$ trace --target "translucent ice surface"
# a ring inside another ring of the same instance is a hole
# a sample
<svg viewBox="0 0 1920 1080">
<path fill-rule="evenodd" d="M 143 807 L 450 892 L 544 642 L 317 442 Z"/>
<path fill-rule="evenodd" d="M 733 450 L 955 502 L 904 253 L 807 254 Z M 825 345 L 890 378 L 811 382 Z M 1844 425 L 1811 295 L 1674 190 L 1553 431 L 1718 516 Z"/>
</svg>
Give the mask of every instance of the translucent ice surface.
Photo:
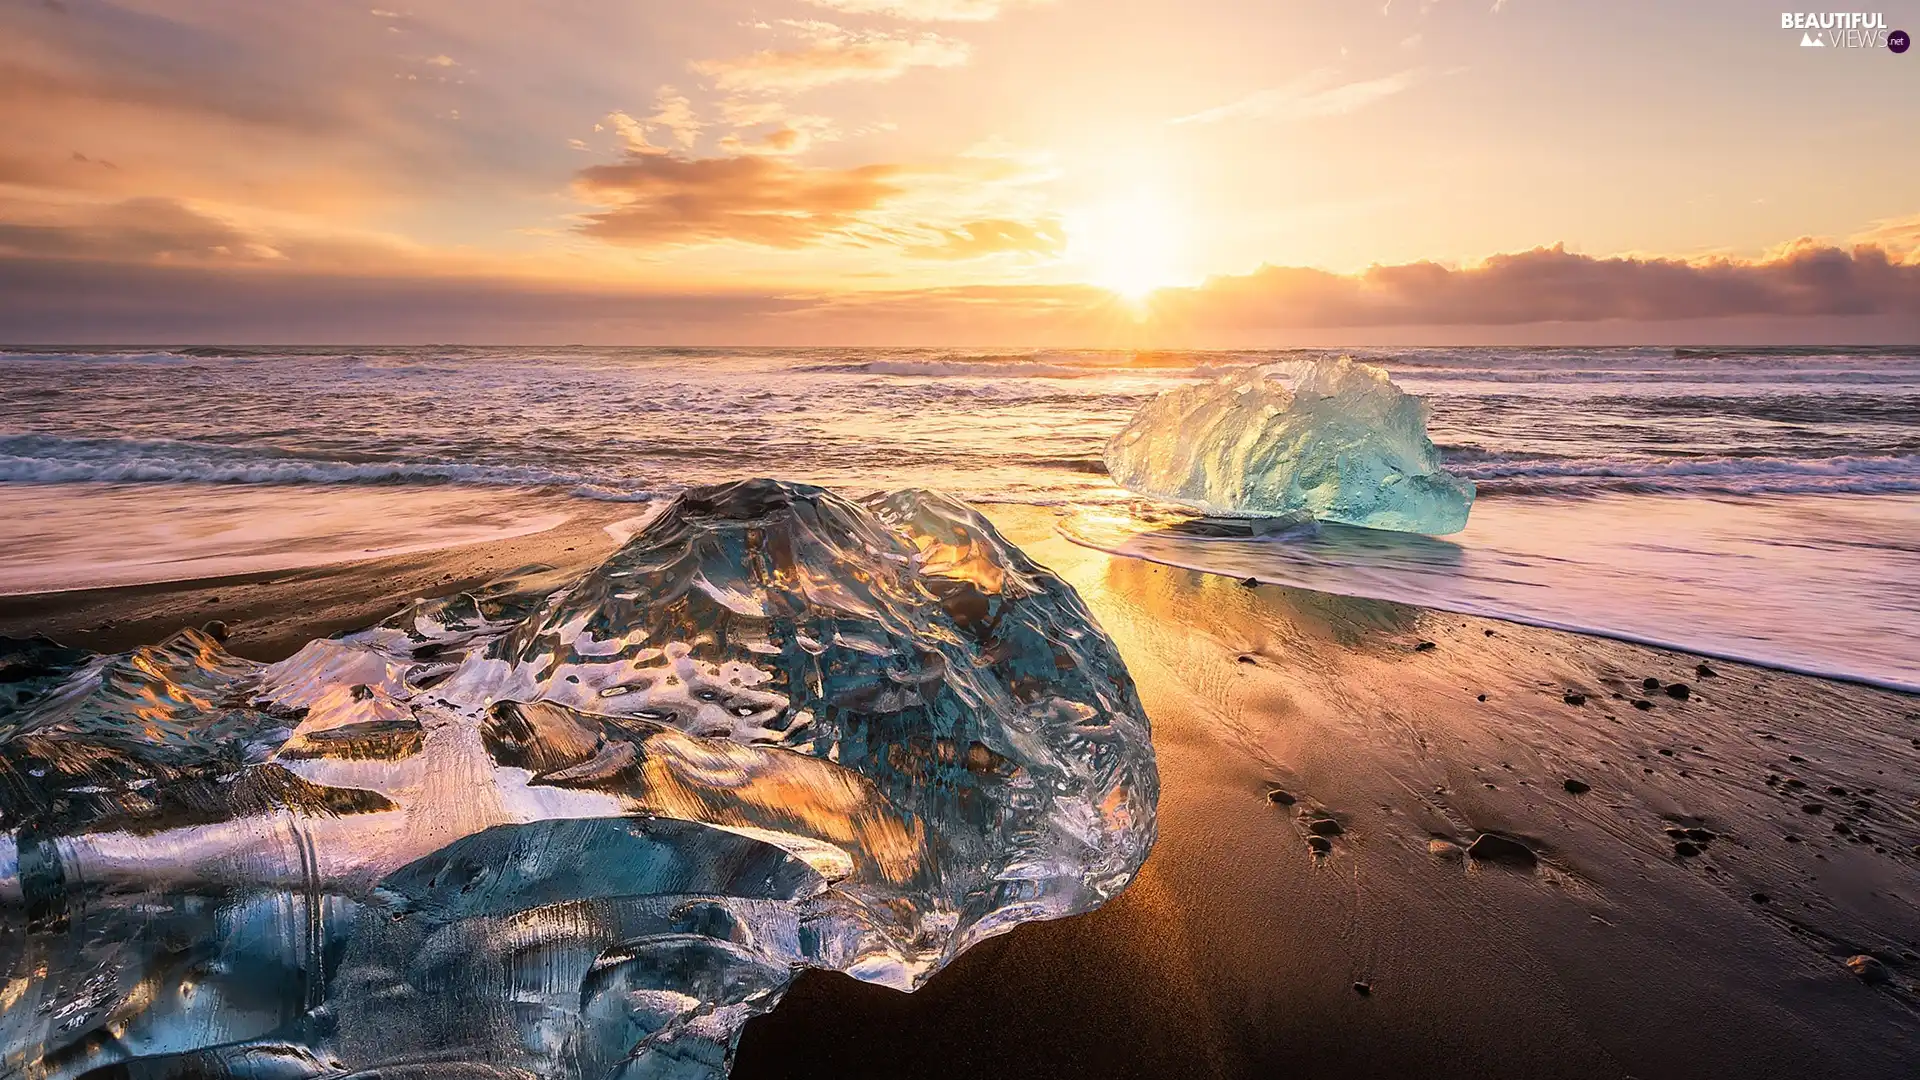
<svg viewBox="0 0 1920 1080">
<path fill-rule="evenodd" d="M 1113 479 L 1136 492 L 1185 504 L 1210 515 L 1232 517 L 1306 517 L 1373 528 L 1439 535 L 1463 530 L 1476 491 L 1472 482 L 1447 474 L 1426 431 L 1428 409 L 1424 401 L 1397 388 L 1384 370 L 1342 358 L 1300 366 L 1291 391 L 1278 377 L 1290 369 L 1281 365 L 1250 368 L 1212 382 L 1172 390 L 1147 403 L 1107 446 L 1104 460 Z"/>
<path fill-rule="evenodd" d="M 1146 719 L 1122 659 L 1069 586 L 1027 558 L 960 502 L 911 491 L 852 502 L 817 488 L 758 481 L 692 491 L 675 500 L 604 564 L 572 581 L 535 571 L 480 592 L 421 602 L 375 628 L 313 643 L 273 666 L 238 659 L 197 631 L 122 655 L 96 656 L 42 642 L 8 643 L 0 665 L 0 1072 L 31 1077 L 215 1075 L 287 1080 L 376 1070 L 419 1077 L 722 1077 L 744 1021 L 773 1007 L 797 970 L 815 966 L 910 991 L 971 944 L 1023 922 L 1090 910 L 1128 883 L 1152 844 L 1158 781 Z"/>
</svg>

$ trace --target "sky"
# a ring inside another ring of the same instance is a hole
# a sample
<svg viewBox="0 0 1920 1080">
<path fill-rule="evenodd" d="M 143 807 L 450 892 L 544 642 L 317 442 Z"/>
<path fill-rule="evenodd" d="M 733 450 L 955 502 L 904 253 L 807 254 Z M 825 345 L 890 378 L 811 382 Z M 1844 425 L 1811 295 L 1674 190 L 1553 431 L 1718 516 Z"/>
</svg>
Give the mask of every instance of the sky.
<svg viewBox="0 0 1920 1080">
<path fill-rule="evenodd" d="M 1778 9 L 1718 0 L 1179 0 L 421 0 L 13 0 L 0 6 L 0 342 L 508 342 L 1239 347 L 1352 343 L 1912 343 L 1920 340 L 1920 51 L 1893 54 L 1884 36 L 1784 29 Z M 1920 31 L 1920 0 L 1878 21 Z"/>
</svg>

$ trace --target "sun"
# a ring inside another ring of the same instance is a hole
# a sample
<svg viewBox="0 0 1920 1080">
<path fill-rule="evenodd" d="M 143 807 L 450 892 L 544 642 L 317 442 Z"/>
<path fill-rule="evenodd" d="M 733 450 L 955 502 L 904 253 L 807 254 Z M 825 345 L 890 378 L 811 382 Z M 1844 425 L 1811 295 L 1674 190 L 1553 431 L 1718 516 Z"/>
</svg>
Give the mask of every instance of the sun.
<svg viewBox="0 0 1920 1080">
<path fill-rule="evenodd" d="M 1186 254 L 1183 233 L 1176 213 L 1165 199 L 1150 191 L 1141 191 L 1067 215 L 1068 260 L 1081 269 L 1089 282 L 1137 303 L 1159 289 L 1184 283 Z"/>
</svg>

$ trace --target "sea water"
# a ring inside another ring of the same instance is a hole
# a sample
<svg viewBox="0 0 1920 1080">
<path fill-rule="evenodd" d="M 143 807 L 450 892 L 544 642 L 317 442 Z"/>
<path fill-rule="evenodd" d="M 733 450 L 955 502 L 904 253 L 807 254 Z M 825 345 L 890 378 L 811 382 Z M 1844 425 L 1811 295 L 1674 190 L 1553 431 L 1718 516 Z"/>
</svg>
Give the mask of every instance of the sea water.
<svg viewBox="0 0 1920 1080">
<path fill-rule="evenodd" d="M 1386 368 L 1401 386 L 1428 399 L 1445 468 L 1479 487 L 1468 529 L 1438 542 L 1338 530 L 1237 541 L 1172 532 L 1105 476 L 1100 449 L 1155 394 L 1244 365 L 1312 359 L 1329 351 L 1170 353 L 1012 351 L 991 355 L 926 349 L 224 348 L 17 348 L 0 353 L 0 542 L 9 549 L 6 593 L 201 574 L 255 552 L 233 537 L 286 546 L 290 505 L 378 499 L 380 535 L 299 541 L 333 556 L 522 532 L 556 500 L 646 501 L 693 484 L 767 475 L 859 492 L 930 486 L 978 503 L 1056 504 L 1075 538 L 1202 569 L 1601 632 L 1895 686 L 1920 686 L 1920 349 L 1337 349 Z M 297 515 L 336 532 L 355 513 L 314 509 Z M 232 541 L 209 550 L 202 516 Z M 137 542 L 103 546 L 100 537 L 126 534 Z"/>
</svg>

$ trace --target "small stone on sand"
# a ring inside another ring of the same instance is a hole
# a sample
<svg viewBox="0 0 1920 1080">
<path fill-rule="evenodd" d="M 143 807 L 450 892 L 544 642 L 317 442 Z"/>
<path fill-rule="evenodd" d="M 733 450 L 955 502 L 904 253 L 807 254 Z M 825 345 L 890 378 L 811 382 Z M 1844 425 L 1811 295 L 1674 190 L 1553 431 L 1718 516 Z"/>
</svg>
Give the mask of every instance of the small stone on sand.
<svg viewBox="0 0 1920 1080">
<path fill-rule="evenodd" d="M 1566 704 L 1578 706 L 1584 705 L 1587 700 L 1585 694 L 1569 691 L 1563 695 L 1563 700 Z"/>
<path fill-rule="evenodd" d="M 1566 778 L 1563 782 L 1563 786 L 1568 793 L 1578 795 L 1588 793 L 1591 789 L 1590 785 L 1585 782 L 1575 778 Z"/>
<path fill-rule="evenodd" d="M 1660 689 L 1661 683 L 1659 679 L 1652 677 L 1645 677 L 1642 682 L 1642 688 L 1646 690 L 1655 690 Z"/>
<path fill-rule="evenodd" d="M 1818 802 L 1809 802 L 1803 804 L 1801 808 L 1803 812 L 1810 814 L 1821 814 L 1825 809 L 1825 805 Z"/>
<path fill-rule="evenodd" d="M 1717 672 L 1704 662 L 1696 665 L 1696 676 L 1702 678 L 1712 678 L 1717 677 Z"/>
<path fill-rule="evenodd" d="M 1331 818 L 1324 817 L 1313 820 L 1308 827 L 1313 834 L 1324 837 L 1329 837 L 1342 835 L 1344 831 L 1339 822 Z"/>
<path fill-rule="evenodd" d="M 1674 855 L 1679 858 L 1687 858 L 1699 855 L 1702 848 L 1690 841 L 1683 840 L 1675 842 L 1673 846 Z"/>
<path fill-rule="evenodd" d="M 1765 905 L 1771 902 L 1771 897 L 1766 892 L 1756 892 L 1751 895 L 1751 899 L 1755 904 Z"/>
<path fill-rule="evenodd" d="M 1270 803 L 1282 806 L 1292 806 L 1297 800 L 1293 794 L 1283 789 L 1276 788 L 1268 791 L 1266 796 Z"/>
<path fill-rule="evenodd" d="M 1422 652 L 1431 651 L 1437 648 L 1437 643 L 1430 641 L 1422 641 L 1415 645 L 1415 651 Z"/>
<path fill-rule="evenodd" d="M 1666 687 L 1666 694 L 1671 698 L 1681 701 L 1687 701 L 1690 696 L 1690 688 L 1685 684 L 1676 682 Z"/>
<path fill-rule="evenodd" d="M 1538 857 L 1529 847 L 1517 840 L 1497 833 L 1481 833 L 1468 848 L 1467 853 L 1474 860 L 1495 862 L 1531 868 L 1537 865 Z"/>
<path fill-rule="evenodd" d="M 1891 981 L 1891 974 L 1885 965 L 1874 957 L 1862 954 L 1851 957 L 1846 962 L 1846 966 L 1859 978 L 1870 985 L 1881 985 Z"/>
<path fill-rule="evenodd" d="M 1477 700 L 1483 703 L 1487 701 L 1487 695 L 1483 693 L 1478 695 L 1477 696 Z"/>
<path fill-rule="evenodd" d="M 1317 854 L 1328 854 L 1332 849 L 1331 841 L 1323 836 L 1308 836 L 1307 843 L 1311 851 Z"/>
<path fill-rule="evenodd" d="M 203 625 L 202 632 L 216 641 L 227 641 L 229 631 L 227 624 L 220 620 L 212 620 Z"/>
<path fill-rule="evenodd" d="M 1635 708 L 1644 711 L 1651 710 L 1653 706 L 1652 702 L 1644 699 L 1635 699 L 1631 702 Z"/>
<path fill-rule="evenodd" d="M 1369 996 L 1371 992 L 1370 984 L 1366 982 L 1355 982 L 1352 987 L 1356 993 L 1362 996 Z"/>
<path fill-rule="evenodd" d="M 1260 583 L 1257 578 L 1249 577 L 1242 580 L 1240 583 L 1244 588 L 1256 588 Z"/>
</svg>

